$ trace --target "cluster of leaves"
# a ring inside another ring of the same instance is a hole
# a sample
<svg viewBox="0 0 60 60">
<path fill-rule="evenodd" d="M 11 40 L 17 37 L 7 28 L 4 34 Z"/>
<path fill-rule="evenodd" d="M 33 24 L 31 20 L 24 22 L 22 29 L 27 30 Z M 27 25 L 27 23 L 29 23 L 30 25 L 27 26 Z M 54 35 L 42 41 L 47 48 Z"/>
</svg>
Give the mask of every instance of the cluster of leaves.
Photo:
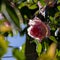
<svg viewBox="0 0 60 60">
<path fill-rule="evenodd" d="M 60 49 L 59 44 L 60 46 L 60 39 L 59 41 L 60 37 L 59 39 L 60 35 L 60 0 L 58 0 L 55 6 L 51 8 L 50 8 L 47 6 L 46 9 L 46 15 L 44 19 L 43 18 L 39 13 L 39 7 L 37 6 L 37 2 L 40 1 L 43 6 L 47 5 L 46 4 L 45 5 L 44 0 L 2 0 L 0 2 L 0 13 L 3 14 L 4 18 L 5 19 L 1 19 L 0 22 L 0 36 L 1 38 L 0 39 L 0 57 L 1 57 L 5 54 L 8 47 L 7 48 L 8 44 L 7 44 L 5 39 L 1 39 L 4 37 L 7 37 L 8 37 L 8 35 L 14 36 L 14 35 L 16 32 L 17 30 L 20 34 L 20 36 L 24 35 L 25 32 L 26 34 L 26 43 L 23 45 L 21 50 L 16 48 L 15 49 L 14 47 L 12 52 L 14 57 L 18 60 L 35 60 L 43 54 L 43 51 L 45 53 L 48 49 L 51 43 L 53 42 L 57 43 L 56 53 L 57 59 L 58 60 L 60 59 Z M 37 17 L 41 18 L 42 21 L 48 23 L 50 27 L 51 36 L 48 38 L 44 38 L 42 42 L 40 43 L 37 41 L 28 36 L 26 29 L 27 31 L 27 26 L 26 28 L 22 30 L 21 25 L 22 24 L 26 24 L 27 25 L 29 19 L 33 18 L 35 16 L 39 16 Z M 4 24 L 5 21 L 7 21 L 11 24 L 9 28 L 5 27 L 7 26 L 1 25 Z M 1 49 L 3 52 L 4 53 L 1 53 Z M 11 31 L 10 29 L 11 26 Z M 43 56 L 42 58 L 44 58 Z M 1 36 L 4 36 L 2 37 Z"/>
</svg>

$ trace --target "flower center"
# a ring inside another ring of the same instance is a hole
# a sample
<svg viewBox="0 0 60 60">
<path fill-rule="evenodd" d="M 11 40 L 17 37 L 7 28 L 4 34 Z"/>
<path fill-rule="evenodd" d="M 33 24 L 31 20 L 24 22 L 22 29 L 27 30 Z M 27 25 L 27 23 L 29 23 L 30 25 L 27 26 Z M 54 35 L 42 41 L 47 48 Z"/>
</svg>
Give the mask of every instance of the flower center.
<svg viewBox="0 0 60 60">
<path fill-rule="evenodd" d="M 36 24 L 38 25 L 34 25 L 33 28 L 32 27 L 30 34 L 31 32 L 31 36 L 32 35 L 35 37 L 41 38 L 45 37 L 46 33 L 46 29 L 44 25 L 40 24 Z"/>
</svg>

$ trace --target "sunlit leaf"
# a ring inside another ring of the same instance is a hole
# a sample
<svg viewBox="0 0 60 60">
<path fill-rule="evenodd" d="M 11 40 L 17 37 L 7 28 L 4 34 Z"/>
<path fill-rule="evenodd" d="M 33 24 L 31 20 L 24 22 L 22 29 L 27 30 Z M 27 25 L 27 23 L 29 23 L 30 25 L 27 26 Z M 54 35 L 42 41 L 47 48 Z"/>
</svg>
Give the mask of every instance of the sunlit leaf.
<svg viewBox="0 0 60 60">
<path fill-rule="evenodd" d="M 26 4 L 22 2 L 22 3 L 19 4 L 18 8 L 20 9 L 26 5 Z"/>
<path fill-rule="evenodd" d="M 54 36 L 50 36 L 49 39 L 56 43 L 57 43 L 57 41 L 55 37 Z"/>
<path fill-rule="evenodd" d="M 60 50 L 58 53 L 58 56 L 60 56 Z"/>
<path fill-rule="evenodd" d="M 57 49 L 56 51 L 56 55 L 60 57 L 60 50 Z"/>
<path fill-rule="evenodd" d="M 60 12 L 60 6 L 57 7 Z"/>
<path fill-rule="evenodd" d="M 6 43 L 8 46 L 10 42 L 7 40 L 6 39 Z"/>
<path fill-rule="evenodd" d="M 52 23 L 54 19 L 52 16 L 49 17 L 50 19 Z"/>
<path fill-rule="evenodd" d="M 27 0 L 27 4 L 28 3 L 32 4 L 33 2 L 33 0 Z"/>
<path fill-rule="evenodd" d="M 39 0 L 34 0 L 34 3 L 37 3 L 38 1 Z"/>
<path fill-rule="evenodd" d="M 38 54 L 39 57 L 42 50 L 42 46 L 41 43 L 38 43 L 36 49 L 36 50 Z"/>
<path fill-rule="evenodd" d="M 45 0 L 39 0 L 44 7 L 46 5 L 44 1 Z"/>
<path fill-rule="evenodd" d="M 60 12 L 56 12 L 58 13 L 55 13 L 55 18 L 56 18 L 60 17 Z"/>
<path fill-rule="evenodd" d="M 7 51 L 8 46 L 3 35 L 0 35 L 0 57 L 2 57 Z"/>
<path fill-rule="evenodd" d="M 14 48 L 13 51 L 13 55 L 16 59 L 21 60 L 25 60 L 25 45 L 24 43 L 21 47 L 20 45 L 21 49 L 20 48 L 18 49 L 19 48 Z"/>
<path fill-rule="evenodd" d="M 60 0 L 58 0 L 58 3 L 60 3 Z"/>
<path fill-rule="evenodd" d="M 56 55 L 55 57 L 56 48 L 57 44 L 56 43 L 52 43 L 48 49 L 47 52 L 41 54 L 39 58 L 36 60 L 57 60 Z"/>
<path fill-rule="evenodd" d="M 38 7 L 36 6 L 38 5 L 34 4 L 29 7 L 27 8 L 32 9 L 36 9 Z"/>
<path fill-rule="evenodd" d="M 18 48 L 14 48 L 12 52 L 14 57 L 18 59 L 20 59 L 19 53 L 19 49 Z"/>
<path fill-rule="evenodd" d="M 20 50 L 20 58 L 21 60 L 25 60 L 25 44 L 24 43 L 21 47 L 23 48 Z M 22 57 L 21 58 L 21 56 L 22 56 Z"/>
</svg>

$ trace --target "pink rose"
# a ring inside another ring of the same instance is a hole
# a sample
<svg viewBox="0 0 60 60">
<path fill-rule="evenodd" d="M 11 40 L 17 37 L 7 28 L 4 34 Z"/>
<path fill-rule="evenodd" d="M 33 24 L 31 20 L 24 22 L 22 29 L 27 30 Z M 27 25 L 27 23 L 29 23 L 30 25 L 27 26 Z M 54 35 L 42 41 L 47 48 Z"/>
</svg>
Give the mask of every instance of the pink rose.
<svg viewBox="0 0 60 60">
<path fill-rule="evenodd" d="M 50 31 L 47 25 L 41 21 L 38 17 L 36 17 L 32 20 L 29 20 L 29 23 L 28 23 L 30 27 L 27 29 L 28 33 L 28 35 L 35 39 L 39 40 L 40 41 L 44 38 L 49 36 L 50 35 Z"/>
</svg>

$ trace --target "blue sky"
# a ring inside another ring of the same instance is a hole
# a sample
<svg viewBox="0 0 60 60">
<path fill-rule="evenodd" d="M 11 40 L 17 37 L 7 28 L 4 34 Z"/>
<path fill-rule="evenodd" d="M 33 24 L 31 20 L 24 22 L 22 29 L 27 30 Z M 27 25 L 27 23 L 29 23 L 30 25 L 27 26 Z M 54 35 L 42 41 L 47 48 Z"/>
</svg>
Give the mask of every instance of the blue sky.
<svg viewBox="0 0 60 60">
<path fill-rule="evenodd" d="M 12 37 L 8 36 L 10 37 L 7 38 L 10 43 L 9 46 L 18 47 L 22 46 L 22 44 L 24 44 L 26 39 L 26 35 L 24 33 L 24 36 L 20 37 L 19 32 L 18 34 Z M 8 52 L 2 57 L 11 56 L 12 56 L 12 48 L 8 48 Z M 16 59 L 12 57 L 10 58 L 2 58 L 2 60 L 16 60 Z M 25 26 L 26 25 L 21 24 L 23 25 L 21 25 L 24 30 Z"/>
</svg>

